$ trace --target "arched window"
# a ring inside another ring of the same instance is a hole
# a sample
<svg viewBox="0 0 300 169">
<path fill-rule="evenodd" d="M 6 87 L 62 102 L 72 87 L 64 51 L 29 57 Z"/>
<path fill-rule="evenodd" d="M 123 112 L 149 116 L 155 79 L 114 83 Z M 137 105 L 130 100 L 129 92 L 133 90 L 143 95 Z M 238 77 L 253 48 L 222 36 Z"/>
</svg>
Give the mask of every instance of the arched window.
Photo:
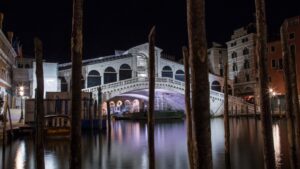
<svg viewBox="0 0 300 169">
<path fill-rule="evenodd" d="M 228 86 L 228 94 L 231 95 L 232 95 L 232 88 L 229 84 Z"/>
<path fill-rule="evenodd" d="M 119 75 L 119 80 L 123 80 L 132 78 L 132 72 L 131 68 L 128 64 L 124 64 L 120 66 Z"/>
<path fill-rule="evenodd" d="M 248 55 L 249 53 L 249 52 L 248 48 L 244 48 L 243 53 L 243 55 Z"/>
<path fill-rule="evenodd" d="M 85 87 L 85 81 L 83 76 L 81 76 L 81 89 L 84 89 Z"/>
<path fill-rule="evenodd" d="M 233 52 L 231 56 L 233 57 L 231 58 L 237 58 L 237 53 L 235 52 Z"/>
<path fill-rule="evenodd" d="M 104 84 L 113 83 L 111 82 L 116 82 L 117 80 L 117 74 L 114 68 L 110 67 L 109 67 L 105 69 L 104 74 Z"/>
<path fill-rule="evenodd" d="M 211 89 L 216 91 L 221 92 L 221 86 L 219 82 L 217 81 L 213 81 L 211 87 Z"/>
<path fill-rule="evenodd" d="M 177 80 L 184 81 L 184 79 L 185 75 L 183 70 L 177 70 L 175 74 L 175 79 Z"/>
<path fill-rule="evenodd" d="M 166 77 L 173 78 L 173 72 L 170 66 L 165 66 L 164 68 L 163 66 L 162 73 L 162 77 Z"/>
<path fill-rule="evenodd" d="M 87 85 L 88 89 L 90 87 L 98 86 L 101 85 L 101 77 L 99 72 L 95 70 L 93 70 L 89 72 L 88 75 L 87 81 Z"/>
<path fill-rule="evenodd" d="M 60 77 L 61 87 L 61 92 L 67 92 L 68 90 L 68 86 L 67 82 L 64 77 Z"/>
<path fill-rule="evenodd" d="M 244 62 L 244 69 L 249 69 L 250 67 L 250 63 L 248 59 L 247 58 Z"/>
</svg>

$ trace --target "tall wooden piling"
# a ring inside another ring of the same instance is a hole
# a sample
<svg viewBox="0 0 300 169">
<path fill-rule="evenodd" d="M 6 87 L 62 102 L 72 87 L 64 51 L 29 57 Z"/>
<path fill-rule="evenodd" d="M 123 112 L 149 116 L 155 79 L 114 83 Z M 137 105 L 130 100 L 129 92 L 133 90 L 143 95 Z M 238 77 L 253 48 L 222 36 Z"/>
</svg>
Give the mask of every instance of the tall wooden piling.
<svg viewBox="0 0 300 169">
<path fill-rule="evenodd" d="M 185 47 L 182 48 L 184 62 L 185 78 L 185 107 L 186 113 L 187 131 L 187 146 L 188 150 L 189 162 L 190 169 L 193 169 L 194 166 L 193 165 L 194 158 L 193 157 L 193 148 L 192 125 L 191 107 L 190 98 L 191 100 L 190 93 L 190 71 L 189 58 L 188 49 Z"/>
<path fill-rule="evenodd" d="M 44 110 L 44 86 L 43 65 L 43 52 L 42 43 L 39 38 L 35 38 L 34 41 L 35 50 L 36 68 L 37 88 L 35 102 L 36 102 L 37 126 L 37 130 L 36 128 L 37 133 L 36 142 L 36 165 L 37 169 L 43 169 L 45 168 L 44 157 Z"/>
<path fill-rule="evenodd" d="M 72 117 L 71 134 L 71 156 L 70 169 L 81 169 L 81 150 L 82 152 L 81 143 L 81 112 L 82 108 L 81 103 L 81 91 L 82 83 L 81 85 L 82 67 L 82 43 L 83 11 L 83 0 L 73 0 L 73 4 L 72 33 L 71 46 L 72 68 L 72 76 L 71 80 L 72 84 L 71 93 L 71 106 Z"/>
<path fill-rule="evenodd" d="M 224 120 L 225 138 L 225 160 L 226 168 L 229 169 L 231 168 L 230 157 L 230 134 L 229 117 L 229 111 L 228 94 L 228 60 L 227 56 L 226 56 L 223 61 L 224 61 Z"/>
<path fill-rule="evenodd" d="M 149 64 L 148 69 L 149 87 L 148 114 L 148 144 L 149 162 L 149 169 L 155 169 L 155 154 L 154 135 L 154 108 L 155 88 L 155 32 L 155 27 L 153 27 L 150 32 L 148 37 L 149 41 Z"/>
<path fill-rule="evenodd" d="M 267 68 L 268 70 L 267 61 L 267 32 L 266 19 L 265 4 L 265 0 L 255 0 L 256 16 L 257 39 L 256 48 L 258 68 L 258 73 L 259 83 L 258 81 L 259 86 L 260 102 L 261 120 L 263 137 L 263 145 L 264 157 L 265 169 L 275 169 L 275 161 L 274 146 L 273 139 L 272 124 L 272 120 L 270 110 L 270 104 L 268 84 L 268 75 Z"/>
<path fill-rule="evenodd" d="M 212 159 L 211 140 L 210 117 L 210 90 L 208 78 L 207 44 L 206 40 L 205 17 L 205 0 L 187 0 L 187 20 L 189 48 L 189 55 L 191 58 L 191 66 L 192 88 L 192 102 L 193 136 L 194 142 L 193 147 L 195 151 L 194 156 L 194 169 L 212 169 Z"/>
<path fill-rule="evenodd" d="M 289 147 L 290 163 L 291 169 L 295 169 L 298 168 L 297 150 L 296 131 L 296 124 L 295 113 L 293 107 L 293 100 L 292 96 L 293 91 L 292 86 L 292 80 L 290 74 L 291 69 L 290 66 L 291 66 L 290 61 L 290 53 L 287 42 L 287 25 L 285 22 L 280 29 L 281 36 L 281 40 L 283 55 L 284 72 L 285 82 L 285 89 L 286 109 L 287 127 Z"/>
</svg>

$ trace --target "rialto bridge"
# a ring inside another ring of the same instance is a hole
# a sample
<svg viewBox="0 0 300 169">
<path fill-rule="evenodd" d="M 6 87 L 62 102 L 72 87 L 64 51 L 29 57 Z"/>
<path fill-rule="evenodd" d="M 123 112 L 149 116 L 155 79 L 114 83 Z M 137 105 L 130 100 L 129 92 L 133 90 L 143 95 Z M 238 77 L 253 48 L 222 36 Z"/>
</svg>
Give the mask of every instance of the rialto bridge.
<svg viewBox="0 0 300 169">
<path fill-rule="evenodd" d="M 146 110 L 148 99 L 148 66 L 148 44 L 147 43 L 132 48 L 126 51 L 119 52 L 114 55 L 85 60 L 83 62 L 81 84 L 82 82 L 82 90 L 86 92 L 92 92 L 95 99 L 97 98 L 97 90 L 100 86 L 102 90 L 102 100 L 109 101 L 111 110 L 115 113 L 132 112 L 140 112 Z M 173 110 L 183 111 L 185 106 L 184 99 L 185 82 L 184 84 L 184 65 L 181 63 L 175 62 L 162 54 L 162 49 L 156 47 L 155 50 L 156 87 L 155 94 L 155 109 L 158 111 Z M 209 81 L 211 88 L 210 92 L 211 114 L 214 115 L 220 115 L 223 111 L 223 103 L 224 97 L 222 92 L 223 90 L 223 78 L 209 73 Z M 59 71 L 60 87 L 61 91 L 70 91 L 71 63 L 59 64 Z M 231 106 L 231 110 L 236 111 L 244 111 L 249 113 L 253 112 L 253 105 L 248 103 L 237 97 L 229 96 L 229 101 Z M 232 95 L 233 88 L 232 81 L 229 81 L 229 93 Z M 103 108 L 104 114 L 107 108 L 104 101 Z"/>
</svg>

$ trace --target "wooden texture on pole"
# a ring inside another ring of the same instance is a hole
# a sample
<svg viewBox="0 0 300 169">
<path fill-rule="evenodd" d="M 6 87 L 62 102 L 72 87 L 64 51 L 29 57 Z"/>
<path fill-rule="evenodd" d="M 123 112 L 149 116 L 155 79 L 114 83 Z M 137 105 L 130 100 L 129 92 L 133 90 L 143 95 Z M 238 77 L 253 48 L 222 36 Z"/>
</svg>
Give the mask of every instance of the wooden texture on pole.
<svg viewBox="0 0 300 169">
<path fill-rule="evenodd" d="M 285 80 L 285 87 L 286 111 L 287 125 L 288 139 L 289 145 L 290 163 L 291 169 L 295 169 L 298 168 L 297 159 L 297 149 L 298 151 L 296 144 L 296 122 L 294 109 L 293 102 L 292 93 L 293 93 L 291 77 L 290 76 L 291 67 L 290 60 L 290 54 L 288 46 L 287 37 L 287 26 L 286 22 L 284 22 L 280 29 L 282 49 L 283 53 L 284 74 Z"/>
<path fill-rule="evenodd" d="M 83 0 L 73 0 L 73 16 L 72 21 L 73 25 L 72 30 L 71 51 L 72 61 L 72 71 L 71 86 L 72 84 L 71 93 L 71 98 L 72 102 L 71 110 L 72 114 L 71 137 L 71 156 L 70 169 L 81 169 L 81 112 L 82 108 L 81 103 L 81 91 L 82 61 L 82 43 L 83 9 Z"/>
<path fill-rule="evenodd" d="M 155 27 L 153 27 L 150 32 L 148 37 L 149 41 L 149 63 L 148 70 L 149 86 L 148 115 L 148 145 L 149 163 L 149 169 L 155 169 L 155 154 L 154 135 L 154 108 L 155 88 Z"/>
<path fill-rule="evenodd" d="M 190 99 L 190 71 L 189 58 L 188 49 L 185 47 L 182 48 L 182 49 L 184 61 L 185 79 L 185 103 L 187 128 L 187 144 L 189 160 L 190 169 L 193 169 L 193 163 L 194 159 L 193 157 L 194 151 L 193 153 L 193 148 L 192 125 L 191 106 Z"/>
<path fill-rule="evenodd" d="M 37 169 L 43 169 L 45 168 L 44 157 L 44 134 L 43 136 L 44 130 L 44 96 L 44 86 L 43 65 L 43 52 L 42 43 L 40 39 L 36 38 L 34 40 L 35 51 L 36 67 L 37 88 L 35 101 L 36 101 L 37 127 L 36 132 L 37 130 L 36 145 L 36 165 Z"/>
<path fill-rule="evenodd" d="M 231 168 L 230 157 L 230 134 L 229 117 L 229 111 L 228 94 L 228 59 L 227 55 L 224 59 L 224 120 L 225 138 L 225 160 L 226 168 L 229 169 Z M 248 116 L 248 112 L 247 110 L 247 114 Z"/>
<path fill-rule="evenodd" d="M 208 78 L 207 49 L 206 35 L 205 24 L 205 0 L 187 0 L 187 20 L 189 48 L 189 54 L 191 58 L 191 66 L 192 88 L 192 102 L 193 136 L 194 142 L 193 146 L 195 151 L 194 156 L 194 169 L 212 169 L 212 159 L 211 140 L 210 117 L 210 90 Z"/>
<path fill-rule="evenodd" d="M 265 169 L 274 169 L 275 167 L 274 145 L 273 141 L 272 124 L 272 119 L 270 111 L 270 104 L 268 84 L 268 75 L 267 68 L 268 70 L 267 61 L 267 30 L 266 21 L 265 4 L 265 0 L 255 0 L 256 14 L 257 39 L 256 50 L 258 67 L 259 87 L 260 100 L 261 120 L 262 125 L 263 143 Z"/>
</svg>

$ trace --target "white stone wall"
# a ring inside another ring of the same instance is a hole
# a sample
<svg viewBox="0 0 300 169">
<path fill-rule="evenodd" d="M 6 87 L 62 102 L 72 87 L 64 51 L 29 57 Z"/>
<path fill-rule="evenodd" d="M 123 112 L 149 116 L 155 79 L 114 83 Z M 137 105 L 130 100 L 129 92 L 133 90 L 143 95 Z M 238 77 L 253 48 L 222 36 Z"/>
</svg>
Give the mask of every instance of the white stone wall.
<svg viewBox="0 0 300 169">
<path fill-rule="evenodd" d="M 44 84 L 44 97 L 46 93 L 47 92 L 53 92 L 58 91 L 58 64 L 56 63 L 48 63 L 44 62 L 43 65 Z M 36 64 L 37 63 L 33 62 L 33 74 L 32 91 L 32 98 L 36 97 L 35 96 L 35 90 L 33 90 L 37 87 L 36 70 Z"/>
</svg>

